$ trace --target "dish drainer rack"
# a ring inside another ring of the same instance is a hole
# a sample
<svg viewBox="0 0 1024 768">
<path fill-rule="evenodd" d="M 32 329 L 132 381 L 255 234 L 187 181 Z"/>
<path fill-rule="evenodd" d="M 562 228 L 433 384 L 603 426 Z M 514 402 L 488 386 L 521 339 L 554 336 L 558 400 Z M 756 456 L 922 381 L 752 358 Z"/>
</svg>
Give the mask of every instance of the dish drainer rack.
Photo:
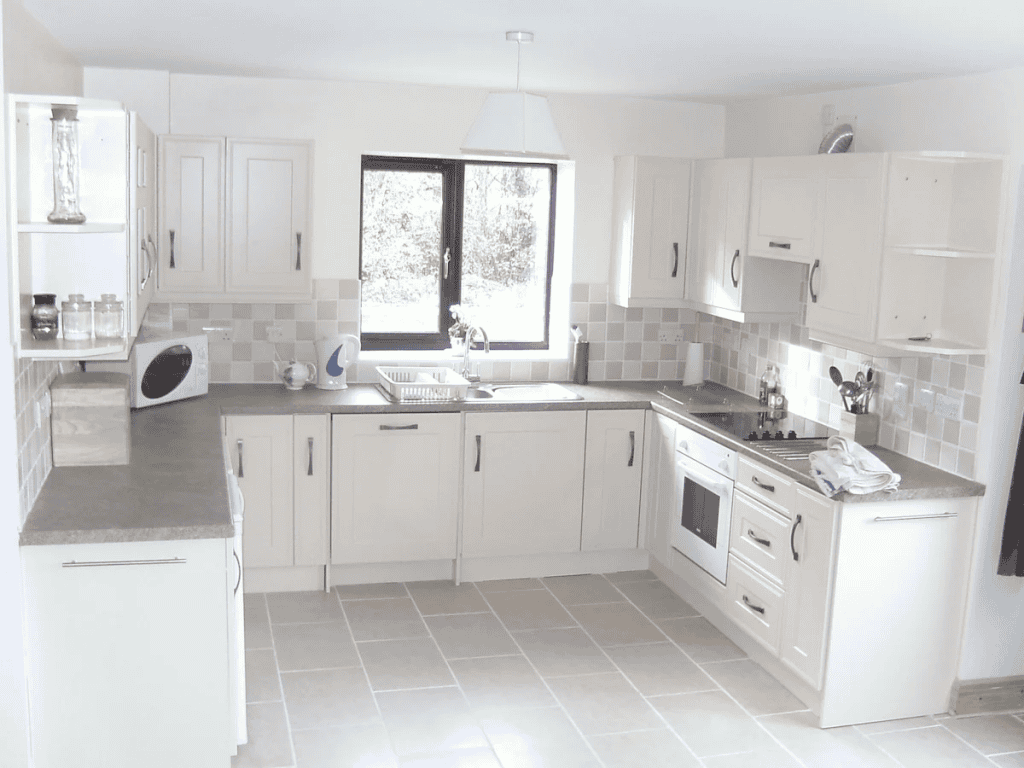
<svg viewBox="0 0 1024 768">
<path fill-rule="evenodd" d="M 465 399 L 470 382 L 448 367 L 401 367 L 377 366 L 379 385 L 393 399 L 400 402 L 419 401 L 452 401 Z"/>
</svg>

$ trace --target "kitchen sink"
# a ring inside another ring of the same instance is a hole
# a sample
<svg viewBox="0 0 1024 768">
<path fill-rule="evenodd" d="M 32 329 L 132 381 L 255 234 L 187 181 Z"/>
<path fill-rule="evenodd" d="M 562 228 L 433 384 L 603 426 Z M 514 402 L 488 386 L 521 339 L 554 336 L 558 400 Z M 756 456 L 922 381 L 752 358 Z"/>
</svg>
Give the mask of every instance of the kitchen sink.
<svg viewBox="0 0 1024 768">
<path fill-rule="evenodd" d="M 527 384 L 496 384 L 470 388 L 466 394 L 466 399 L 485 399 L 499 401 L 524 402 L 539 402 L 573 400 L 582 400 L 582 396 L 557 383 L 529 383 Z"/>
</svg>

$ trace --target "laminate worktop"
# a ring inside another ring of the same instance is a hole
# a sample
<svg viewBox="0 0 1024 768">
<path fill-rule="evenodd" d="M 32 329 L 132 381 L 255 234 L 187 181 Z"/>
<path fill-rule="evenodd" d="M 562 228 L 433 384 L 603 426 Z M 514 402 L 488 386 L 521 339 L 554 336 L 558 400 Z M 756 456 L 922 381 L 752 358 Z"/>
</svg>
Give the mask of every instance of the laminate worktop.
<svg viewBox="0 0 1024 768">
<path fill-rule="evenodd" d="M 734 438 L 694 418 L 693 414 L 710 410 L 752 409 L 757 401 L 741 393 L 725 392 L 724 402 L 679 404 L 661 394 L 662 382 L 637 382 L 620 384 L 564 385 L 583 397 L 572 401 L 518 402 L 480 400 L 434 403 L 393 403 L 374 385 L 353 385 L 342 391 L 323 391 L 310 387 L 293 393 L 276 384 L 213 384 L 207 396 L 132 411 L 131 462 L 125 466 L 57 467 L 51 471 L 21 531 L 21 545 L 34 545 L 231 537 L 234 533 L 228 507 L 220 416 L 238 414 L 293 414 L 638 409 L 651 408 L 765 463 L 785 471 L 807 487 L 816 488 L 813 481 L 749 449 Z M 984 493 L 984 486 L 881 448 L 871 449 L 904 479 L 895 493 L 836 497 L 847 502 L 976 496 Z"/>
</svg>

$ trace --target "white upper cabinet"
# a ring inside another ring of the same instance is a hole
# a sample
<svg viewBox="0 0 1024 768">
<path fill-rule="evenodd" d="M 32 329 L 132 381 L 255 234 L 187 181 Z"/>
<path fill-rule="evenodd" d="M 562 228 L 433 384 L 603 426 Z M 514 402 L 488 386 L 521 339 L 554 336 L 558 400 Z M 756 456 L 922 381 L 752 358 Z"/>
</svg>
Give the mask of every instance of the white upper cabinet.
<svg viewBox="0 0 1024 768">
<path fill-rule="evenodd" d="M 749 238 L 749 251 L 751 255 L 811 263 L 817 248 L 821 199 L 817 171 L 820 166 L 819 155 L 806 157 L 754 158 L 752 170 L 752 189 Z"/>
<path fill-rule="evenodd" d="M 625 307 L 685 307 L 686 254 L 690 193 L 690 178 L 692 161 L 668 158 L 616 156 L 613 198 L 613 240 L 610 282 L 612 302 Z"/>
</svg>

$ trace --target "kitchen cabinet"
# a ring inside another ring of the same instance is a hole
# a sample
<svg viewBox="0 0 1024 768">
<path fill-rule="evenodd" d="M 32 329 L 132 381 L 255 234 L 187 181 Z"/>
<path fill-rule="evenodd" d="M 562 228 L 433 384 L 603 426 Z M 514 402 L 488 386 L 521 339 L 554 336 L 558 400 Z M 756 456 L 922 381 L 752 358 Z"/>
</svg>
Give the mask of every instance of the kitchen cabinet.
<svg viewBox="0 0 1024 768">
<path fill-rule="evenodd" d="M 234 748 L 234 723 L 230 718 L 228 618 L 229 602 L 236 577 L 230 539 L 33 546 L 23 547 L 27 661 L 33 761 L 36 768 L 109 768 L 117 766 L 228 768 Z"/>
<path fill-rule="evenodd" d="M 802 262 L 810 264 L 815 257 L 819 235 L 820 197 L 818 170 L 821 162 L 819 156 L 754 158 L 752 168 L 752 183 L 748 247 L 749 253 L 756 256 Z"/>
<path fill-rule="evenodd" d="M 738 322 L 790 322 L 799 320 L 801 285 L 805 270 L 800 264 L 763 259 L 748 253 L 748 221 L 750 205 L 752 160 L 748 158 L 694 160 L 688 232 L 686 294 L 691 306 L 702 311 Z"/>
<path fill-rule="evenodd" d="M 456 555 L 462 425 L 460 414 L 413 414 L 334 415 L 333 419 L 331 512 L 332 526 L 332 562 L 336 564 L 454 559 Z"/>
<path fill-rule="evenodd" d="M 153 135 L 135 113 L 114 102 L 80 98 L 12 95 L 8 97 L 8 135 L 10 140 L 8 217 L 11 222 L 8 243 L 11 268 L 11 310 L 15 352 L 18 357 L 40 359 L 126 359 L 153 292 L 152 275 L 156 256 L 152 236 L 154 221 L 155 147 Z M 82 293 L 87 301 L 98 301 L 103 293 L 113 294 L 124 306 L 123 334 L 118 339 L 36 340 L 30 334 L 32 295 L 38 293 L 56 293 L 58 305 L 72 293 Z M 53 178 L 52 107 L 63 105 L 73 106 L 77 113 L 76 127 L 80 162 L 78 200 L 86 221 L 80 224 L 53 224 L 46 218 L 53 208 Z"/>
<path fill-rule="evenodd" d="M 245 500 L 245 516 L 243 528 L 244 561 L 247 568 L 302 565 L 318 566 L 328 564 L 328 533 L 330 481 L 329 468 L 329 424 L 327 415 L 233 415 L 224 417 L 226 448 Z"/>
<path fill-rule="evenodd" d="M 586 411 L 520 411 L 496 413 L 467 413 L 465 417 L 465 451 L 463 463 L 463 504 L 462 553 L 467 557 L 579 552 L 581 547 Z"/>
<path fill-rule="evenodd" d="M 671 158 L 620 156 L 614 162 L 613 213 L 613 238 L 610 281 L 612 302 L 624 307 L 686 307 L 685 295 L 688 218 L 689 213 L 691 161 Z"/>
<path fill-rule="evenodd" d="M 161 225 L 160 297 L 180 301 L 297 301 L 311 298 L 312 251 L 309 223 L 312 158 L 312 142 L 178 136 L 164 136 L 160 138 Z"/>
<path fill-rule="evenodd" d="M 638 544 L 644 437 L 644 410 L 593 410 L 587 412 L 582 531 L 582 551 L 592 550 L 636 548 Z"/>
<path fill-rule="evenodd" d="M 646 548 L 660 561 L 666 564 L 670 563 L 670 551 L 671 525 L 675 514 L 676 498 L 676 473 L 675 469 L 676 455 L 676 422 L 665 415 L 654 413 L 649 426 L 655 431 L 650 442 L 652 449 L 651 453 L 645 456 L 644 472 L 647 476 L 645 488 L 649 488 L 647 508 L 648 519 Z"/>
</svg>

